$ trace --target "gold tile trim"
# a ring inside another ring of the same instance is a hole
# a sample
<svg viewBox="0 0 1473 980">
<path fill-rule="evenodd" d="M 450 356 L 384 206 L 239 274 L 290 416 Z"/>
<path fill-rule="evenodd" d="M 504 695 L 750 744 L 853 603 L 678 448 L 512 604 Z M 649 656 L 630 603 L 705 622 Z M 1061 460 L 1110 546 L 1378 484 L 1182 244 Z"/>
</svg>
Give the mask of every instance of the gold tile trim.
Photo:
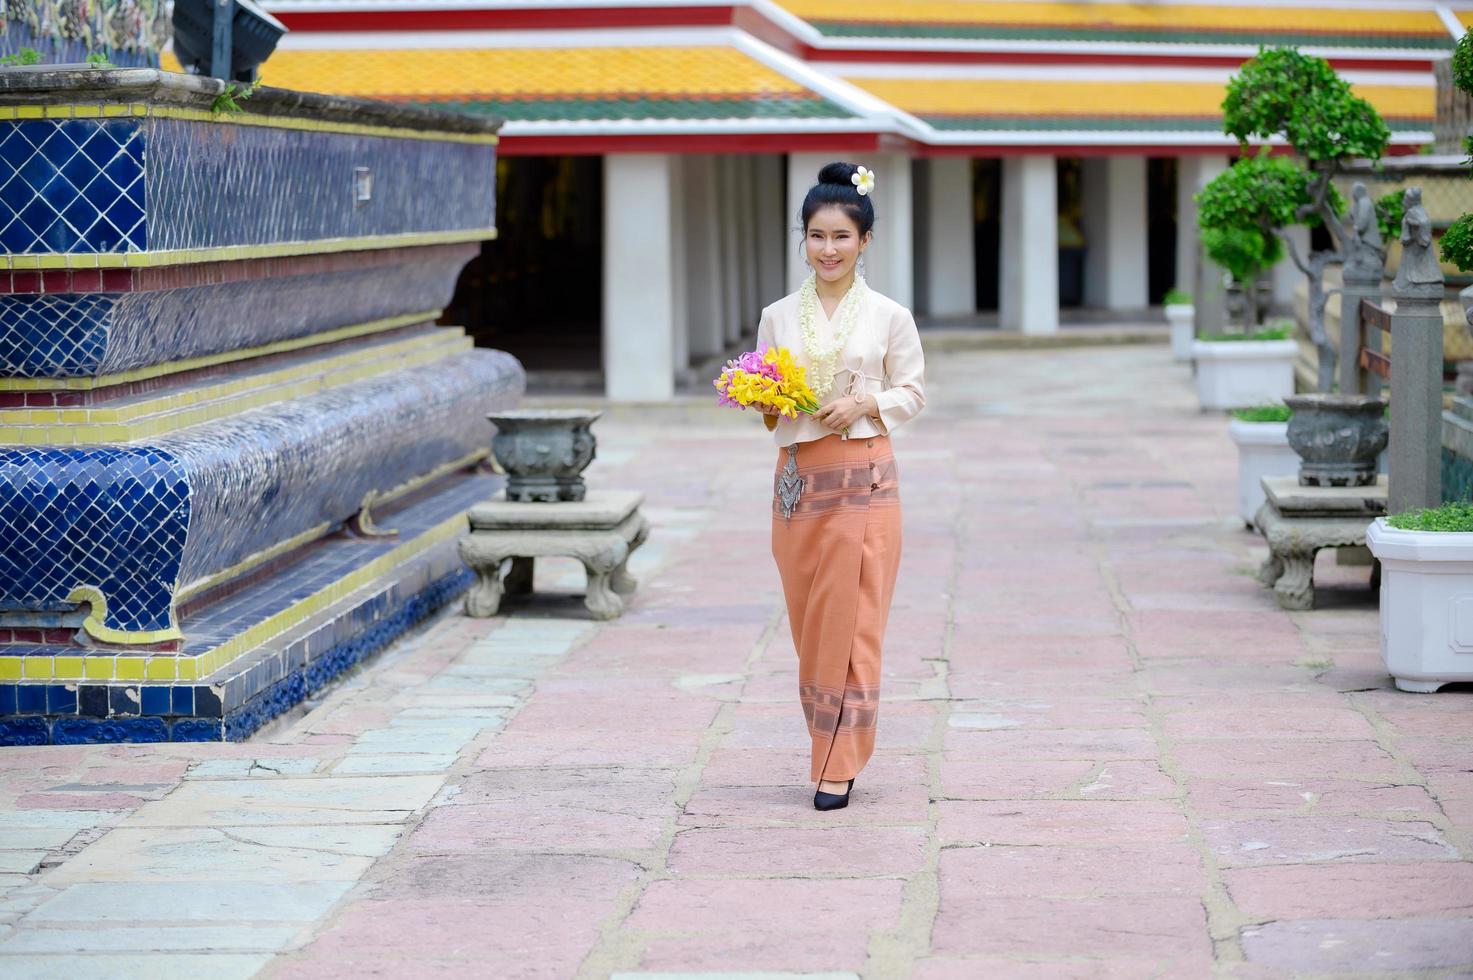
<svg viewBox="0 0 1473 980">
<path fill-rule="evenodd" d="M 198 249 L 95 253 L 14 253 L 3 256 L 4 265 L 0 268 L 23 271 L 62 269 L 142 268 L 251 259 L 269 258 L 470 242 L 496 239 L 498 230 L 491 228 L 371 236 Z"/>
<path fill-rule="evenodd" d="M 98 586 L 82 585 L 74 588 L 66 597 L 66 602 L 89 603 L 90 610 L 82 625 L 84 630 L 91 636 L 103 642 L 132 645 L 149 644 L 183 638 L 178 626 L 174 608 L 172 604 L 169 613 L 170 626 L 162 630 L 142 631 L 122 631 L 104 625 L 107 603 L 106 596 Z"/>
<path fill-rule="evenodd" d="M 366 564 L 353 572 L 212 649 L 193 656 L 166 654 L 39 658 L 52 661 L 52 674 L 55 679 L 85 679 L 94 680 L 122 680 L 118 662 L 126 660 L 143 664 L 143 679 L 195 680 L 206 677 L 250 650 L 295 627 L 403 563 L 466 531 L 465 513 L 460 512 Z M 28 657 L 0 656 L 0 681 L 20 679 Z M 126 669 L 130 674 L 136 669 L 130 662 Z"/>
<path fill-rule="evenodd" d="M 376 136 L 393 138 L 495 145 L 499 143 L 499 135 L 492 133 L 470 133 L 334 122 L 304 118 L 271 116 L 247 111 L 240 113 L 215 113 L 208 110 L 142 104 L 78 103 L 61 105 L 0 107 L 0 120 L 10 119 L 155 117 L 294 130 Z"/>
<path fill-rule="evenodd" d="M 263 345 L 148 366 L 94 378 L 18 378 L 0 377 L 0 391 L 81 390 L 93 390 L 226 363 L 286 352 L 385 331 L 416 323 L 438 320 L 443 310 L 429 310 L 341 327 L 301 337 L 282 340 Z"/>
</svg>

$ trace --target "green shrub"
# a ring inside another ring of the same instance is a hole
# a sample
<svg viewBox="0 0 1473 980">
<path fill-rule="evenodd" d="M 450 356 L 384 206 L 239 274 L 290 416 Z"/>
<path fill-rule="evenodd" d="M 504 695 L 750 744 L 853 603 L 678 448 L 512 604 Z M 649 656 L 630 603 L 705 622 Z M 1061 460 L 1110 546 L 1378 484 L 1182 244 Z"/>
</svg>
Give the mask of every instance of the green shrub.
<svg viewBox="0 0 1473 980">
<path fill-rule="evenodd" d="M 1388 525 L 1396 529 L 1414 531 L 1449 532 L 1473 532 L 1473 502 L 1450 502 L 1436 508 L 1417 510 L 1391 516 L 1387 518 Z"/>
<path fill-rule="evenodd" d="M 1281 423 L 1289 421 L 1292 415 L 1292 410 L 1286 405 L 1268 405 L 1246 408 L 1235 409 L 1230 412 L 1232 417 L 1241 421 L 1255 423 Z"/>
<path fill-rule="evenodd" d="M 1204 335 L 1197 338 L 1205 342 L 1239 342 L 1281 340 L 1287 339 L 1292 335 L 1293 329 L 1292 325 L 1283 324 L 1270 327 L 1265 327 L 1250 333 L 1229 334 L 1229 333 Z"/>
<path fill-rule="evenodd" d="M 1465 272 L 1473 271 L 1473 213 L 1465 213 L 1452 222 L 1440 239 L 1440 253 L 1442 260 L 1453 264 Z"/>
<path fill-rule="evenodd" d="M 1194 302 L 1192 295 L 1176 287 L 1171 287 L 1165 294 L 1163 299 L 1164 305 L 1190 305 Z"/>
<path fill-rule="evenodd" d="M 1384 242 L 1399 240 L 1401 224 L 1404 214 L 1404 192 L 1398 189 L 1388 192 L 1375 200 L 1374 205 L 1378 227 Z"/>
</svg>

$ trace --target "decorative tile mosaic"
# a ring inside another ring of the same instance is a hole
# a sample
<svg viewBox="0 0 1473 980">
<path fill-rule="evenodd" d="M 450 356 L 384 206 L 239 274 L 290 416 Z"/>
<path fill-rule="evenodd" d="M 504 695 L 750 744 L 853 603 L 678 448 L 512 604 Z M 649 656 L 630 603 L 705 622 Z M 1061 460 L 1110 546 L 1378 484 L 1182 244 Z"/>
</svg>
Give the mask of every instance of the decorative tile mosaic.
<svg viewBox="0 0 1473 980">
<path fill-rule="evenodd" d="M 159 54 L 170 36 L 168 4 L 163 0 L 94 0 L 86 4 L 71 3 L 66 0 L 15 0 L 0 4 L 0 56 L 15 54 L 25 48 L 36 50 L 47 64 L 80 64 L 91 54 L 102 54 L 116 67 L 158 67 Z"/>
<path fill-rule="evenodd" d="M 149 249 L 168 250 L 486 228 L 494 224 L 495 145 L 432 140 L 416 140 L 151 117 L 147 119 L 149 227 Z M 367 167 L 372 175 L 372 199 L 364 205 L 355 200 L 354 168 Z"/>
<path fill-rule="evenodd" d="M 514 405 L 522 393 L 523 375 L 517 360 L 499 351 L 480 350 L 448 362 L 384 376 L 188 429 L 146 447 L 105 449 L 12 449 L 0 451 L 0 609 L 62 610 L 77 587 L 94 586 L 107 599 L 103 627 L 133 634 L 173 628 L 173 597 L 178 588 L 321 525 L 339 523 L 356 513 L 370 492 L 382 493 L 488 444 L 491 431 L 483 416 L 496 408 Z"/>
<path fill-rule="evenodd" d="M 301 337 L 343 326 L 443 308 L 452 295 L 464 256 L 440 253 L 412 262 L 413 250 L 405 250 L 406 262 L 394 266 L 351 269 L 293 277 L 237 281 L 166 290 L 99 294 L 0 294 L 0 376 L 39 377 L 89 377 Z"/>
<path fill-rule="evenodd" d="M 408 629 L 461 594 L 472 580 L 452 540 L 401 566 L 369 592 L 357 592 L 333 612 L 286 633 L 236 665 L 204 681 L 172 683 L 0 683 L 0 746 L 113 741 L 211 741 L 244 739 L 263 724 L 328 684 L 345 670 L 376 653 Z M 394 517 L 407 534 L 420 530 L 494 492 L 501 480 L 493 477 L 463 478 Z M 339 572 L 361 565 L 367 558 L 361 551 L 382 548 L 381 542 L 339 539 L 323 543 Z M 236 606 L 257 606 L 256 615 L 267 615 L 268 596 L 238 598 Z M 197 617 L 222 616 L 212 610 L 186 618 L 185 627 L 194 633 Z"/>
<path fill-rule="evenodd" d="M 140 251 L 148 247 L 145 225 L 144 137 L 140 119 L 37 119 L 5 121 L 0 127 L 0 249 L 7 253 Z"/>
<path fill-rule="evenodd" d="M 0 610 L 60 610 L 72 606 L 68 598 L 79 585 L 96 588 L 109 598 L 105 626 L 122 631 L 164 630 L 170 625 L 172 591 L 179 576 L 190 512 L 188 477 L 179 458 L 159 447 L 103 447 L 81 450 L 0 448 Z"/>
<path fill-rule="evenodd" d="M 152 116 L 148 117 L 2 120 L 0 128 L 0 250 L 11 254 L 129 252 L 261 245 L 489 228 L 494 224 L 495 145 L 432 139 L 409 139 Z M 373 182 L 370 200 L 359 200 L 357 172 L 366 168 Z"/>
</svg>

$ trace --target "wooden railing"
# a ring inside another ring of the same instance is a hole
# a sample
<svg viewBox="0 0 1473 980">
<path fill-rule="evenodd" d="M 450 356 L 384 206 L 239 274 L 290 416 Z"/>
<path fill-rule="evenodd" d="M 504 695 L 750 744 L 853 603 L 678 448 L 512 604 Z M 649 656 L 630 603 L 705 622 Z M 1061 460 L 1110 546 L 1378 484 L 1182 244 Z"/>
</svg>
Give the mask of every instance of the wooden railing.
<svg viewBox="0 0 1473 980">
<path fill-rule="evenodd" d="M 1365 345 L 1363 336 L 1360 340 L 1358 361 L 1361 368 L 1374 373 L 1389 382 L 1391 375 L 1391 362 L 1389 356 Z M 1389 337 L 1391 330 L 1391 313 L 1370 299 L 1363 298 L 1360 303 L 1360 318 L 1364 327 L 1377 329 Z"/>
</svg>

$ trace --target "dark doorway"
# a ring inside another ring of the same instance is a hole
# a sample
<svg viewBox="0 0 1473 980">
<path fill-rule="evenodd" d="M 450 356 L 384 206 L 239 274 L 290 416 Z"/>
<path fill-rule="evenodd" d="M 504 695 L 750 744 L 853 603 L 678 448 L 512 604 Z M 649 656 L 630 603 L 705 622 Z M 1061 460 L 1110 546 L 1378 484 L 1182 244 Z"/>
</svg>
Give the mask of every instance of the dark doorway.
<svg viewBox="0 0 1473 980">
<path fill-rule="evenodd" d="M 1148 302 L 1152 305 L 1161 304 L 1167 291 L 1177 285 L 1185 292 L 1192 292 L 1193 285 L 1175 283 L 1178 230 L 1177 197 L 1179 166 L 1177 158 L 1147 158 L 1147 196 Z"/>
<path fill-rule="evenodd" d="M 1083 159 L 1060 157 L 1056 163 L 1057 178 L 1058 290 L 1060 307 L 1079 307 L 1083 305 L 1084 297 L 1085 242 L 1083 232 Z"/>
<path fill-rule="evenodd" d="M 496 168 L 497 239 L 484 243 L 480 255 L 464 268 L 442 322 L 464 326 L 479 346 L 502 348 L 517 356 L 528 370 L 599 370 L 601 362 L 602 234 L 602 161 L 601 157 L 501 157 Z"/>
<path fill-rule="evenodd" d="M 997 159 L 973 159 L 972 164 L 974 223 L 974 249 L 976 310 L 993 311 L 998 310 L 1000 286 L 1001 202 L 1002 172 L 1001 161 Z"/>
</svg>

